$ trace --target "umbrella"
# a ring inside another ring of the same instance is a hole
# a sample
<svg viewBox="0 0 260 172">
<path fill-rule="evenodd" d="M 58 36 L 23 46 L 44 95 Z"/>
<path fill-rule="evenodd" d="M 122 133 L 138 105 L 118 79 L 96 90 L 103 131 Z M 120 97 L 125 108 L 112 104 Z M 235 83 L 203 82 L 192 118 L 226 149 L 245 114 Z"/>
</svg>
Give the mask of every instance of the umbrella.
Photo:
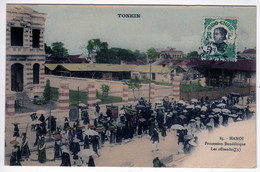
<svg viewBox="0 0 260 172">
<path fill-rule="evenodd" d="M 182 130 L 180 129 L 184 129 L 186 128 L 181 125 L 177 124 L 173 125 L 172 125 L 171 129 Z"/>
<path fill-rule="evenodd" d="M 177 114 L 178 112 L 175 110 L 172 111 L 173 114 Z"/>
<path fill-rule="evenodd" d="M 74 138 L 73 141 L 75 143 L 79 142 L 81 141 L 77 138 Z"/>
<path fill-rule="evenodd" d="M 195 119 L 198 120 L 201 118 L 197 116 Z"/>
<path fill-rule="evenodd" d="M 239 109 L 241 109 L 243 108 L 239 105 L 237 104 L 232 107 L 235 107 Z"/>
<path fill-rule="evenodd" d="M 121 123 L 117 123 L 116 126 L 121 127 L 126 126 L 124 124 L 120 122 Z M 138 120 L 142 122 L 140 119 Z M 142 118 L 141 117 L 141 119 L 142 119 Z M 143 117 L 143 119 L 144 119 L 144 118 Z"/>
<path fill-rule="evenodd" d="M 77 155 L 80 157 L 84 158 L 88 158 L 88 157 L 96 154 L 93 150 L 89 149 L 82 149 Z"/>
<path fill-rule="evenodd" d="M 222 99 L 227 100 L 227 97 L 225 96 L 223 96 Z"/>
<path fill-rule="evenodd" d="M 234 117 L 235 118 L 239 116 L 235 114 L 234 114 L 229 114 L 230 117 Z"/>
<path fill-rule="evenodd" d="M 201 108 L 201 106 L 199 105 L 197 105 L 196 108 Z"/>
<path fill-rule="evenodd" d="M 183 110 L 184 113 L 189 112 L 187 110 Z"/>
<path fill-rule="evenodd" d="M 215 108 L 211 111 L 216 112 L 218 112 L 216 113 L 221 112 L 221 109 L 219 108 Z"/>
<path fill-rule="evenodd" d="M 140 117 L 139 121 L 143 122 L 147 120 L 143 118 L 141 118 Z"/>
<path fill-rule="evenodd" d="M 87 107 L 87 105 L 83 103 L 78 104 L 79 107 Z"/>
<path fill-rule="evenodd" d="M 19 144 L 19 142 L 15 140 L 12 140 L 11 142 L 10 140 L 10 144 L 17 145 L 15 144 Z"/>
<path fill-rule="evenodd" d="M 218 107 L 225 107 L 227 105 L 223 103 L 221 103 L 216 106 Z"/>
<path fill-rule="evenodd" d="M 180 115 L 179 118 L 183 119 L 187 118 L 183 115 Z"/>
<path fill-rule="evenodd" d="M 195 122 L 195 120 L 193 119 L 191 119 L 190 122 Z"/>
<path fill-rule="evenodd" d="M 185 108 L 190 109 L 194 109 L 194 105 L 189 105 Z"/>
<path fill-rule="evenodd" d="M 206 105 L 205 107 L 204 105 L 201 109 L 201 111 L 206 111 L 207 109 Z"/>
<path fill-rule="evenodd" d="M 179 103 L 177 104 L 180 104 L 185 105 L 186 103 L 182 100 L 181 100 L 177 102 Z"/>
<path fill-rule="evenodd" d="M 231 113 L 231 111 L 227 109 L 223 109 L 222 112 L 225 113 Z"/>
<path fill-rule="evenodd" d="M 190 100 L 192 101 L 190 102 L 198 102 L 198 100 L 194 98 Z"/>
<path fill-rule="evenodd" d="M 185 135 L 184 138 L 186 140 L 190 140 L 194 137 L 191 135 Z"/>
<path fill-rule="evenodd" d="M 189 141 L 188 143 L 193 146 L 198 146 L 196 145 L 198 144 L 193 141 Z"/>
<path fill-rule="evenodd" d="M 237 121 L 242 121 L 242 119 L 240 117 L 235 120 Z"/>
<path fill-rule="evenodd" d="M 207 116 L 210 118 L 215 117 L 212 115 Z"/>
<path fill-rule="evenodd" d="M 98 135 L 98 132 L 97 132 L 93 130 L 88 129 L 84 131 L 84 134 L 87 135 L 91 136 Z"/>
</svg>

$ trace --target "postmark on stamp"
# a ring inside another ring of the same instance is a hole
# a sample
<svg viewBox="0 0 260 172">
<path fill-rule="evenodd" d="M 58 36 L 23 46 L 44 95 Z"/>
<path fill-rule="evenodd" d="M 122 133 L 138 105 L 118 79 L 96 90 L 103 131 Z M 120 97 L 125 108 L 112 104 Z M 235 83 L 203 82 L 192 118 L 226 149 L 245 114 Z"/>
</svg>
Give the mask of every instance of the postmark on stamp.
<svg viewBox="0 0 260 172">
<path fill-rule="evenodd" d="M 236 61 L 237 33 L 237 19 L 233 18 L 204 18 L 203 34 L 202 39 L 202 44 L 200 48 L 202 50 L 201 57 L 203 59 L 215 60 L 232 61 Z"/>
</svg>

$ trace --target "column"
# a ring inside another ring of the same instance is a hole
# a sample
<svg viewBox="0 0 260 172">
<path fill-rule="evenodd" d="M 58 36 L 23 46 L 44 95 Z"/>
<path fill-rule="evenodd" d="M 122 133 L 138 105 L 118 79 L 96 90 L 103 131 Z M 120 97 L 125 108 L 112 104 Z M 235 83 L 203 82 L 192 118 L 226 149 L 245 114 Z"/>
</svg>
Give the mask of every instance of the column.
<svg viewBox="0 0 260 172">
<path fill-rule="evenodd" d="M 152 104 L 155 100 L 155 84 L 153 83 L 151 83 L 151 88 L 150 97 L 150 101 Z"/>
<path fill-rule="evenodd" d="M 14 116 L 15 114 L 15 94 L 10 92 L 7 92 L 6 95 L 6 114 L 9 116 Z"/>
<path fill-rule="evenodd" d="M 179 100 L 180 98 L 180 77 L 176 76 L 175 75 L 173 82 L 173 96 L 174 100 Z"/>
<path fill-rule="evenodd" d="M 123 95 L 122 99 L 124 104 L 127 104 L 128 102 L 128 86 L 127 85 L 123 85 Z"/>
<path fill-rule="evenodd" d="M 89 107 L 93 107 L 96 102 L 96 98 L 95 85 L 94 83 L 89 83 L 88 86 L 88 101 Z"/>
<path fill-rule="evenodd" d="M 59 94 L 59 110 L 63 110 L 66 111 L 70 109 L 69 106 L 69 83 L 65 81 L 61 81 L 60 83 Z"/>
</svg>

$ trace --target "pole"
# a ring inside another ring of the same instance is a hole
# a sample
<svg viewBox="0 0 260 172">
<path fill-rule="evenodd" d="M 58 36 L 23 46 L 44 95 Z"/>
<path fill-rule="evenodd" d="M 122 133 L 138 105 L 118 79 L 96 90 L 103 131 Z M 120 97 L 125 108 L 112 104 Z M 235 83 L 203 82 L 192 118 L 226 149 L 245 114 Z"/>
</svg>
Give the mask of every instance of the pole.
<svg viewBox="0 0 260 172">
<path fill-rule="evenodd" d="M 150 67 L 149 65 L 150 69 L 149 74 L 150 75 L 149 88 L 149 104 L 150 102 L 151 87 L 151 60 L 150 56 L 148 56 L 149 62 Z"/>
</svg>

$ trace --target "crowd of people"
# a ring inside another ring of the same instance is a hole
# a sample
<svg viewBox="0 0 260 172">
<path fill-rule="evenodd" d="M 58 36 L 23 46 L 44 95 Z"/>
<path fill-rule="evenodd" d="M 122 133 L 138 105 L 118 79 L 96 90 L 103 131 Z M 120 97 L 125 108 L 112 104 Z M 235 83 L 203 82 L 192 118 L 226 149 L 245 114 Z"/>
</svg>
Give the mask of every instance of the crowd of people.
<svg viewBox="0 0 260 172">
<path fill-rule="evenodd" d="M 53 160 L 61 160 L 61 166 L 82 165 L 84 157 L 82 152 L 88 150 L 88 158 L 87 166 L 95 166 L 93 155 L 100 156 L 99 151 L 107 141 L 112 146 L 129 142 L 135 137 L 142 138 L 143 135 L 149 135 L 152 143 L 152 151 L 159 151 L 159 134 L 163 140 L 167 135 L 167 131 L 176 130 L 179 145 L 178 152 L 188 154 L 197 146 L 199 138 L 195 135 L 203 130 L 207 130 L 211 132 L 216 128 L 222 126 L 226 126 L 230 123 L 252 118 L 252 114 L 249 109 L 249 101 L 247 101 L 247 106 L 244 108 L 239 105 L 239 95 L 234 93 L 223 97 L 219 100 L 210 100 L 206 97 L 199 100 L 195 99 L 188 101 L 179 100 L 175 101 L 164 100 L 156 103 L 154 108 L 142 97 L 136 106 L 124 106 L 118 111 L 109 110 L 105 113 L 100 112 L 100 108 L 97 103 L 95 114 L 98 117 L 91 122 L 87 109 L 82 107 L 80 109 L 81 118 L 75 121 L 71 121 L 65 116 L 63 128 L 57 127 L 55 117 L 49 116 L 46 120 L 43 114 L 38 118 L 32 117 L 33 121 L 38 120 L 40 123 L 35 126 L 36 139 L 34 145 L 37 146 L 38 156 L 39 163 L 45 163 L 47 159 L 46 152 L 46 142 L 45 137 L 47 133 L 46 124 L 48 120 L 48 132 L 54 137 L 54 155 Z M 30 155 L 30 150 L 28 144 L 28 139 L 25 132 L 23 133 L 21 146 L 14 139 L 12 154 L 10 160 L 10 165 L 21 165 L 20 161 L 24 159 L 28 159 Z M 19 132 L 18 125 L 15 124 L 13 137 L 19 137 Z M 153 162 L 160 164 L 157 159 Z"/>
</svg>

